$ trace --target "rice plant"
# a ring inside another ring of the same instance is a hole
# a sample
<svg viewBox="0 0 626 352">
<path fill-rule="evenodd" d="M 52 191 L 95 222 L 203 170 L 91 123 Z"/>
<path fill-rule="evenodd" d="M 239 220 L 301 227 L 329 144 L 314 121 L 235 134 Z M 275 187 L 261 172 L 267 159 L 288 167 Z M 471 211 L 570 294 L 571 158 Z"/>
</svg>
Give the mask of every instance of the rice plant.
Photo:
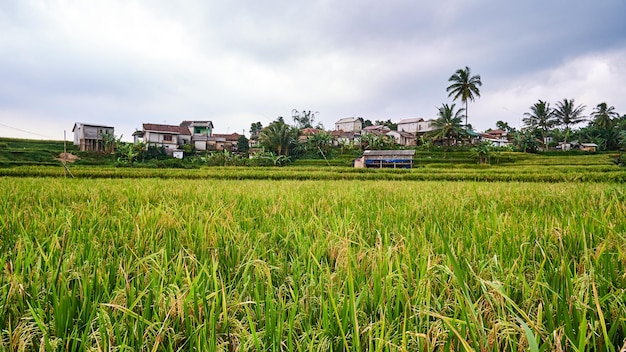
<svg viewBox="0 0 626 352">
<path fill-rule="evenodd" d="M 96 351 L 112 350 L 307 351 L 621 351 L 626 335 L 626 190 L 621 183 L 451 182 L 408 182 L 401 180 L 238 180 L 166 178 L 63 179 L 65 178 L 0 178 L 0 262 L 4 265 L 0 278 L 0 349 Z M 413 170 L 398 176 L 418 174 Z"/>
</svg>

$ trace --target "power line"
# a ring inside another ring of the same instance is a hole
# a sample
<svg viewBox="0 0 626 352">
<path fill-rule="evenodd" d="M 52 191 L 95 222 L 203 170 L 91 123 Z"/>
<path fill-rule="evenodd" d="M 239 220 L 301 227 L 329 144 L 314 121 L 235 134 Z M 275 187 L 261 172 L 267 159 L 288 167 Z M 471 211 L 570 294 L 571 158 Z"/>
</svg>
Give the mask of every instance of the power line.
<svg viewBox="0 0 626 352">
<path fill-rule="evenodd" d="M 54 139 L 56 138 L 52 137 L 29 131 L 22 129 L 14 127 L 4 124 L 0 123 L 0 126 L 2 126 L 18 131 L 31 134 L 50 139 Z"/>
</svg>

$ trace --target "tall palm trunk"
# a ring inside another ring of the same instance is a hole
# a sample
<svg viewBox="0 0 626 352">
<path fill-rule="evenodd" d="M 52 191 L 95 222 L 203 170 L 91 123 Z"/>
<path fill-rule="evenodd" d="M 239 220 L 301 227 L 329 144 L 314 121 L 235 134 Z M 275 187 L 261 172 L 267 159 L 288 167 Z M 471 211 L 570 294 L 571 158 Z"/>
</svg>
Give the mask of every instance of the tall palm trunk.
<svg viewBox="0 0 626 352">
<path fill-rule="evenodd" d="M 465 111 L 465 128 L 467 131 L 468 127 L 468 103 L 466 99 L 465 104 L 466 106 Z"/>
</svg>

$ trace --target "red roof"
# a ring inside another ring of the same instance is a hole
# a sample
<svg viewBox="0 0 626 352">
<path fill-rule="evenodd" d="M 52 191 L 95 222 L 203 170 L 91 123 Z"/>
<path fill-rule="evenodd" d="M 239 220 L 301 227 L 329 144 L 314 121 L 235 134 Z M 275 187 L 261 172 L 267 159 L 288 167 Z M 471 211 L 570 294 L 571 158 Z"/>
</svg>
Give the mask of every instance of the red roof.
<svg viewBox="0 0 626 352">
<path fill-rule="evenodd" d="M 143 124 L 144 131 L 152 131 L 166 133 L 185 135 L 191 135 L 189 129 L 185 127 L 172 125 L 152 124 L 146 123 L 148 124 Z"/>
<path fill-rule="evenodd" d="M 321 130 L 314 128 L 305 128 L 301 130 L 301 134 L 305 136 L 318 134 L 319 132 L 320 134 Z"/>
<path fill-rule="evenodd" d="M 236 141 L 238 140 L 240 136 L 238 133 L 226 134 L 215 134 L 215 133 L 211 135 L 214 137 L 219 137 L 224 138 L 228 141 Z"/>
</svg>

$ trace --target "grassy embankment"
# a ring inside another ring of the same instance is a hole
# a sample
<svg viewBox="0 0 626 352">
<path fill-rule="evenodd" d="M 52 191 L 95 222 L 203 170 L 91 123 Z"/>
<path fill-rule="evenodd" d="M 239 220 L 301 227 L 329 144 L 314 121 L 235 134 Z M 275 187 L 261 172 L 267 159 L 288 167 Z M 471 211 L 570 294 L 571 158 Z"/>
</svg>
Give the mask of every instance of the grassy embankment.
<svg viewBox="0 0 626 352">
<path fill-rule="evenodd" d="M 140 163 L 126 169 L 109 166 L 114 162 L 105 156 L 77 152 L 72 144 L 67 150 L 80 156 L 81 160 L 68 166 L 74 176 L 82 178 L 163 178 L 190 179 L 267 179 L 282 180 L 286 179 L 311 180 L 422 180 L 491 181 L 556 182 L 579 181 L 604 182 L 626 182 L 626 169 L 611 163 L 611 154 L 545 155 L 536 155 L 520 153 L 494 153 L 492 157 L 493 165 L 477 165 L 470 152 L 433 152 L 417 151 L 415 159 L 415 168 L 411 170 L 372 170 L 352 169 L 351 164 L 355 154 L 340 155 L 330 160 L 299 160 L 286 167 L 202 167 L 194 169 L 179 169 L 145 168 Z M 0 167 L 0 176 L 15 176 L 62 177 L 66 175 L 59 161 L 55 159 L 63 149 L 63 142 L 45 141 L 31 141 L 0 139 Z"/>
<path fill-rule="evenodd" d="M 2 350 L 53 350 L 199 350 L 399 351 L 500 351 L 619 350 L 626 335 L 626 189 L 619 183 L 501 183 L 364 181 L 253 181 L 157 179 L 4 178 L 0 179 L 0 260 L 4 268 L 0 277 L 0 325 Z"/>
</svg>

